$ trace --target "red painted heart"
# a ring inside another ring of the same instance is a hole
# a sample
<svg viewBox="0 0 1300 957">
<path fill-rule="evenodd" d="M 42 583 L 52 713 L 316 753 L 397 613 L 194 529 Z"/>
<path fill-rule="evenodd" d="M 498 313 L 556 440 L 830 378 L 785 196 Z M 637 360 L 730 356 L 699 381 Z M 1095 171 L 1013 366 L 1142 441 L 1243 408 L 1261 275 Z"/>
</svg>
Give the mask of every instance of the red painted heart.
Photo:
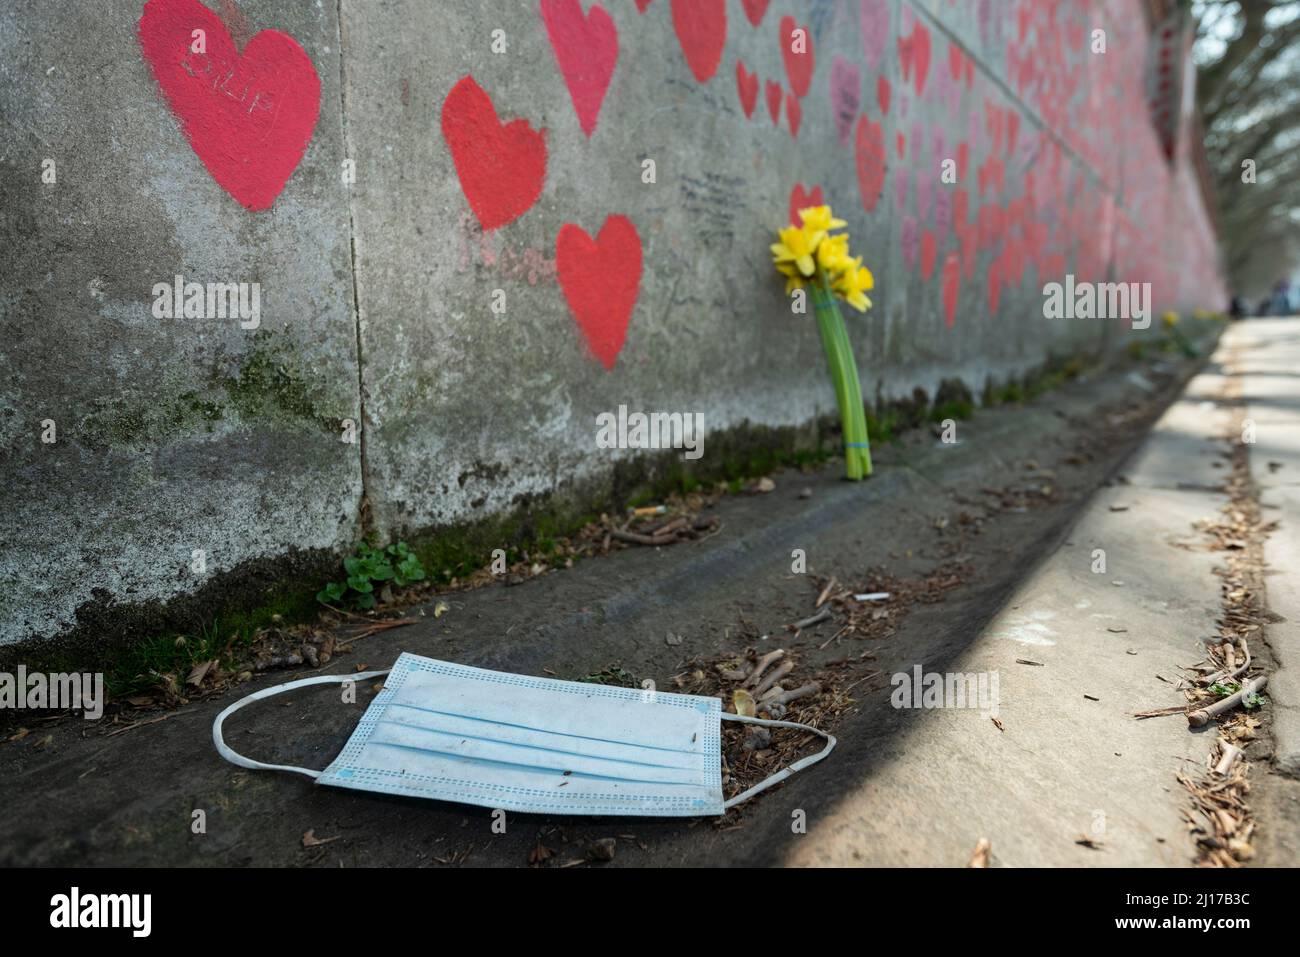
<svg viewBox="0 0 1300 957">
<path fill-rule="evenodd" d="M 889 112 L 892 91 L 890 82 L 886 76 L 882 74 L 877 77 L 877 103 L 883 116 Z"/>
<path fill-rule="evenodd" d="M 584 133 L 590 137 L 595 130 L 600 109 L 619 57 L 617 30 L 609 14 L 599 5 L 593 5 L 585 17 L 579 0 L 541 0 L 540 10 L 552 48 Z"/>
<path fill-rule="evenodd" d="M 441 117 L 442 132 L 448 144 L 465 196 L 484 230 L 493 230 L 519 217 L 537 201 L 545 179 L 547 153 L 544 136 L 521 118 L 502 125 L 488 94 L 469 75 L 457 82 L 444 101 Z"/>
<path fill-rule="evenodd" d="M 793 92 L 788 92 L 785 97 L 785 103 L 787 119 L 792 137 L 797 139 L 798 134 L 801 123 L 802 111 L 799 98 Z"/>
<path fill-rule="evenodd" d="M 653 1 L 654 0 L 636 0 L 636 4 L 639 13 L 644 13 Z"/>
<path fill-rule="evenodd" d="M 811 33 L 806 26 L 800 26 L 792 16 L 784 16 L 780 23 L 779 33 L 782 57 L 791 88 L 796 96 L 801 97 L 806 96 L 810 88 L 815 63 L 815 57 Z"/>
<path fill-rule="evenodd" d="M 858 120 L 855 139 L 855 162 L 862 204 L 866 212 L 872 212 L 878 202 L 883 186 L 885 175 L 885 151 L 882 127 L 880 123 L 872 123 L 864 113 Z"/>
<path fill-rule="evenodd" d="M 747 18 L 752 25 L 756 27 L 760 24 L 767 10 L 770 0 L 742 0 L 742 4 Z"/>
<path fill-rule="evenodd" d="M 743 62 L 738 60 L 736 67 L 736 74 L 737 88 L 743 111 L 747 119 L 751 118 L 756 106 L 759 89 L 759 79 L 756 73 L 749 73 Z"/>
<path fill-rule="evenodd" d="M 937 243 L 933 232 L 927 229 L 923 233 L 921 239 L 921 275 L 924 280 L 929 280 L 933 272 L 937 254 Z"/>
<path fill-rule="evenodd" d="M 820 185 L 815 185 L 811 191 L 806 190 L 802 183 L 796 183 L 792 189 L 789 200 L 790 224 L 794 226 L 802 226 L 802 221 L 799 215 L 799 210 L 806 208 L 824 205 L 823 193 Z"/>
<path fill-rule="evenodd" d="M 988 306 L 990 313 L 997 313 L 1000 302 L 1001 286 L 1000 260 L 994 259 L 990 265 L 988 279 Z"/>
<path fill-rule="evenodd" d="M 239 52 L 220 18 L 196 0 L 149 0 L 138 24 L 138 38 L 143 55 L 195 153 L 217 183 L 244 207 L 255 211 L 269 209 L 300 162 L 311 139 L 319 115 L 320 81 L 309 56 L 291 36 L 273 29 L 260 32 Z M 196 30 L 203 30 L 204 53 L 194 52 Z"/>
<path fill-rule="evenodd" d="M 577 225 L 564 223 L 557 238 L 556 257 L 557 278 L 572 313 L 592 352 L 607 370 L 612 369 L 625 342 L 628 324 L 638 296 L 642 269 L 642 245 L 635 226 L 623 215 L 608 216 L 595 241 Z"/>
<path fill-rule="evenodd" d="M 961 267 L 957 252 L 953 250 L 946 255 L 942 269 L 942 293 L 946 326 L 951 329 L 955 324 L 955 316 L 958 300 Z"/>
<path fill-rule="evenodd" d="M 914 79 L 916 92 L 918 96 L 923 94 L 931 58 L 931 39 L 929 31 L 918 21 L 914 27 L 912 37 L 912 52 L 915 68 Z"/>
<path fill-rule="evenodd" d="M 674 29 L 690 69 L 698 82 L 706 82 L 714 75 L 720 62 L 726 38 L 726 0 L 671 0 L 671 10 Z"/>
<path fill-rule="evenodd" d="M 780 84 L 774 81 L 765 81 L 765 97 L 768 109 L 773 125 L 778 124 L 783 94 L 783 90 Z"/>
</svg>

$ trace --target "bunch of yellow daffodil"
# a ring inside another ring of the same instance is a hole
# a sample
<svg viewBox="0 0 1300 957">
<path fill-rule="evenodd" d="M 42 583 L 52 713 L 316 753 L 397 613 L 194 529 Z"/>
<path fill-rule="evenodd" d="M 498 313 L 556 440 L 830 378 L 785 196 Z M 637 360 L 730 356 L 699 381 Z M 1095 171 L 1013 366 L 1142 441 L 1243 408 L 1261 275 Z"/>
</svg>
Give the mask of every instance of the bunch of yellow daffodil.
<svg viewBox="0 0 1300 957">
<path fill-rule="evenodd" d="M 873 288 L 874 280 L 870 270 L 863 266 L 861 257 L 850 256 L 848 233 L 832 233 L 846 227 L 846 222 L 835 218 L 830 207 L 825 205 L 798 210 L 802 225 L 779 229 L 779 241 L 770 246 L 776 270 L 786 278 L 786 296 L 809 287 L 841 414 L 843 428 L 847 477 L 856 480 L 869 475 L 872 469 L 867 429 L 858 373 L 843 319 L 834 299 L 838 297 L 860 312 L 864 312 L 872 305 L 865 293 Z"/>
<path fill-rule="evenodd" d="M 833 230 L 843 229 L 848 223 L 834 217 L 830 206 L 823 205 L 799 210 L 802 226 L 790 226 L 779 231 L 779 241 L 770 247 L 777 270 L 787 278 L 786 295 L 810 282 L 813 286 L 826 285 L 836 295 L 860 312 L 864 312 L 872 305 L 865 293 L 874 287 L 874 279 L 869 269 L 863 266 L 861 257 L 853 258 L 848 249 L 849 237 L 847 233 L 832 234 Z"/>
</svg>

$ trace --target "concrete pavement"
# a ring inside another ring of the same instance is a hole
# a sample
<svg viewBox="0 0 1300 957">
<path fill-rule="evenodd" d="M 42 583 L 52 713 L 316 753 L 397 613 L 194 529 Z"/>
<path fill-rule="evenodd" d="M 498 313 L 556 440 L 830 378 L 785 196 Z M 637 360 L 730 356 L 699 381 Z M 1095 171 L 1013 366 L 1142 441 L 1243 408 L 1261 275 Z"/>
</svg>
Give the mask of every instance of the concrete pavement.
<svg viewBox="0 0 1300 957">
<path fill-rule="evenodd" d="M 1224 342 L 1236 350 L 1246 428 L 1254 431 L 1246 437 L 1252 478 L 1258 489 L 1264 515 L 1278 524 L 1264 544 L 1269 608 L 1283 619 L 1269 627 L 1268 640 L 1278 668 L 1270 678 L 1269 691 L 1274 708 L 1275 767 L 1289 776 L 1300 777 L 1300 318 L 1259 319 L 1237 324 Z"/>
</svg>

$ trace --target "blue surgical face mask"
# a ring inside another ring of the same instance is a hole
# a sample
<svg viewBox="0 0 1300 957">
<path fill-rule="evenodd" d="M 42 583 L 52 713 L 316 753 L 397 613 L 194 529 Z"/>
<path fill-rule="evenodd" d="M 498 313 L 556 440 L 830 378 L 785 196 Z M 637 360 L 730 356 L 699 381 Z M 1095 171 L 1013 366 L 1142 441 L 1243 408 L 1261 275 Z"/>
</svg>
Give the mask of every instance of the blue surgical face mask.
<svg viewBox="0 0 1300 957">
<path fill-rule="evenodd" d="M 469 667 L 403 653 L 390 671 L 306 678 L 256 692 L 227 707 L 214 721 L 213 740 L 220 755 L 241 767 L 297 772 L 334 786 L 458 802 L 519 812 L 608 815 L 697 816 L 718 814 L 825 757 L 835 745 L 835 737 L 803 724 L 723 714 L 717 698 L 653 692 L 517 675 Z M 362 680 L 388 675 L 342 752 L 324 771 L 258 762 L 235 753 L 222 739 L 222 724 L 231 713 L 256 700 L 308 685 Z M 813 732 L 827 741 L 822 751 L 798 761 L 728 801 L 722 799 L 719 722 L 723 719 Z"/>
</svg>

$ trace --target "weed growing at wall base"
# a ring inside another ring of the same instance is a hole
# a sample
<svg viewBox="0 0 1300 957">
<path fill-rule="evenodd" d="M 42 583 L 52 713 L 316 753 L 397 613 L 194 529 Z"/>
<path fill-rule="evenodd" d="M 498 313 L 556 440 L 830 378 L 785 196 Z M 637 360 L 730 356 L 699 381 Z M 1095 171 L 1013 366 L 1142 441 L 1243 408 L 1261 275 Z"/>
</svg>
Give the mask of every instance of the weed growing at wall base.
<svg viewBox="0 0 1300 957">
<path fill-rule="evenodd" d="M 317 595 L 317 600 L 325 604 L 347 600 L 363 610 L 376 605 L 376 584 L 380 590 L 390 586 L 401 587 L 426 578 L 426 572 L 418 557 L 411 551 L 405 542 L 398 542 L 384 549 L 377 549 L 364 542 L 353 554 L 342 561 L 347 576 L 344 582 L 329 582 Z"/>
</svg>

